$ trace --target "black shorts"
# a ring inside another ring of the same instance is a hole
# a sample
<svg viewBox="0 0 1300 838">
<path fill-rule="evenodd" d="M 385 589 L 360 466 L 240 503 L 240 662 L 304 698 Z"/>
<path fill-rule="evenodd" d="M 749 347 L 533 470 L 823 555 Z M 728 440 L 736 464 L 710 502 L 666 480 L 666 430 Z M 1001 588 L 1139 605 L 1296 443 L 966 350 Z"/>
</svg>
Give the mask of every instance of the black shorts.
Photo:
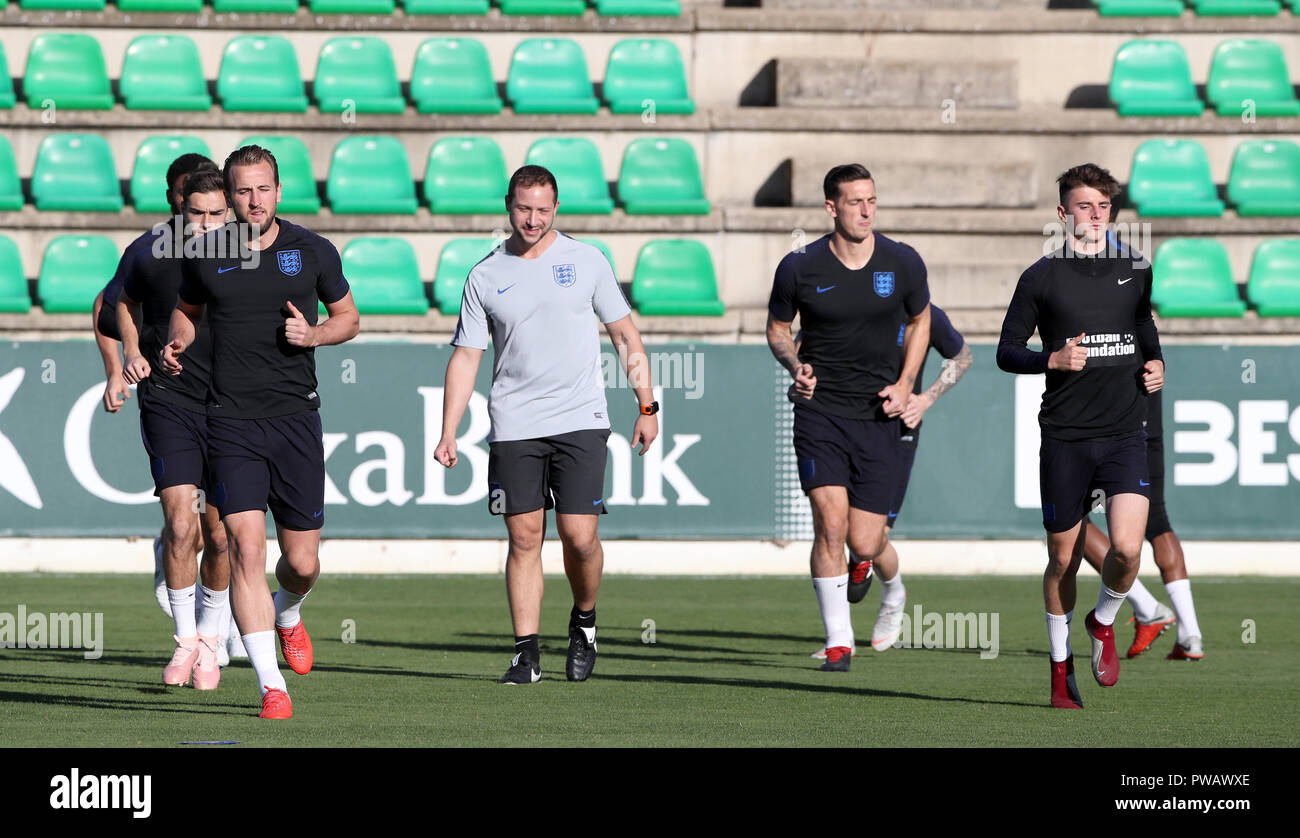
<svg viewBox="0 0 1300 838">
<path fill-rule="evenodd" d="M 913 430 L 900 422 L 900 476 L 892 507 L 887 522 L 888 527 L 894 526 L 903 505 L 910 480 L 910 476 L 916 456 L 919 440 L 920 424 Z"/>
<path fill-rule="evenodd" d="M 1146 423 L 1146 437 L 1147 459 L 1150 487 L 1150 506 L 1146 531 L 1146 540 L 1152 541 L 1159 536 L 1172 531 L 1167 512 L 1165 501 L 1165 469 L 1161 390 L 1148 395 L 1148 419 Z"/>
<path fill-rule="evenodd" d="M 160 495 L 164 489 L 176 486 L 191 485 L 208 492 L 206 455 L 208 440 L 207 418 L 204 414 L 156 399 L 144 397 L 140 402 L 140 422 L 142 442 L 150 460 L 150 468 L 155 484 L 155 495 Z"/>
<path fill-rule="evenodd" d="M 277 523 L 290 530 L 319 530 L 323 524 L 325 468 L 321 419 L 316 410 L 265 419 L 237 419 L 209 417 L 209 459 L 213 498 L 224 519 L 227 515 L 250 510 L 266 511 L 268 507 Z"/>
<path fill-rule="evenodd" d="M 1043 436 L 1040 448 L 1040 487 L 1044 528 L 1051 533 L 1066 532 L 1079 523 L 1095 502 L 1093 492 L 1100 491 L 1104 497 L 1128 493 L 1150 497 L 1150 484 L 1147 467 L 1147 453 L 1143 432 L 1138 432 L 1121 438 L 1096 440 L 1066 441 Z"/>
<path fill-rule="evenodd" d="M 490 513 L 509 515 L 554 508 L 559 514 L 605 514 L 604 491 L 609 429 L 586 429 L 538 439 L 512 440 L 490 443 L 488 473 Z"/>
<path fill-rule="evenodd" d="M 854 419 L 829 416 L 797 403 L 794 407 L 793 440 L 802 488 L 806 493 L 815 488 L 832 485 L 847 487 L 850 507 L 885 516 L 892 512 L 902 469 L 900 419 Z"/>
</svg>

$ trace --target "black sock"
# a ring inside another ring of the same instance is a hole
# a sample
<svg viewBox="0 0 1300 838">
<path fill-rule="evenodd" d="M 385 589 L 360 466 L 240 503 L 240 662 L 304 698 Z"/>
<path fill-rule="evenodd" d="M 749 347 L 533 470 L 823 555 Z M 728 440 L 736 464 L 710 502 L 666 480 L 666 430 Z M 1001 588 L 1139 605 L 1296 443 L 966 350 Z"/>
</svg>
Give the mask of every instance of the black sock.
<svg viewBox="0 0 1300 838">
<path fill-rule="evenodd" d="M 586 628 L 594 628 L 596 624 L 596 611 L 594 607 L 589 611 L 585 612 L 579 611 L 575 604 L 571 611 L 570 620 L 570 625 Z"/>
<path fill-rule="evenodd" d="M 515 646 L 516 652 L 522 655 L 524 660 L 536 661 L 540 660 L 539 637 L 536 633 L 525 636 L 515 636 Z"/>
</svg>

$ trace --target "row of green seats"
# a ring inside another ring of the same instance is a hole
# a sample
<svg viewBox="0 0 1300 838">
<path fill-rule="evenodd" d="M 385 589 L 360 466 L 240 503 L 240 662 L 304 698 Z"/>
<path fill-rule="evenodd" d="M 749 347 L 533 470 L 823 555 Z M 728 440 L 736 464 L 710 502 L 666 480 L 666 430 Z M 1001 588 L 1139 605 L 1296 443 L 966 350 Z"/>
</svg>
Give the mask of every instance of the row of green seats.
<svg viewBox="0 0 1300 838">
<path fill-rule="evenodd" d="M 691 240 L 660 240 L 647 243 L 640 250 L 631 286 L 633 302 L 642 314 L 719 316 L 723 313 L 712 260 L 705 245 Z M 425 314 L 430 310 L 414 249 L 404 238 L 356 238 L 344 248 L 340 259 L 360 312 L 368 314 Z M 120 255 L 112 241 L 106 237 L 65 235 L 53 238 L 46 247 L 37 284 L 37 298 L 47 313 L 78 313 L 91 311 L 93 299 L 115 272 Z M 497 240 L 463 238 L 450 241 L 441 250 L 433 283 L 433 297 L 443 314 L 459 315 L 462 291 L 470 268 L 497 246 Z M 32 303 L 17 247 L 10 238 L 0 235 L 0 313 L 29 312 Z M 614 267 L 608 246 L 593 239 L 589 243 L 600 248 Z"/>
<path fill-rule="evenodd" d="M 1206 98 L 1220 116 L 1240 117 L 1249 110 L 1257 116 L 1300 116 L 1300 101 L 1296 97 L 1282 48 L 1272 41 L 1235 39 L 1220 43 L 1214 51 L 1206 87 Z M 1121 116 L 1199 116 L 1206 105 L 1198 96 L 1185 51 L 1178 42 L 1158 40 L 1138 40 L 1125 43 L 1115 54 L 1108 96 Z"/>
<path fill-rule="evenodd" d="M 381 38 L 348 36 L 329 39 L 320 51 L 313 88 L 315 102 L 321 112 L 403 113 L 407 106 L 390 47 Z M 215 90 L 226 111 L 306 112 L 309 102 L 293 44 L 281 36 L 244 35 L 233 38 L 225 47 Z M 184 35 L 144 35 L 133 38 L 125 53 L 119 88 L 124 107 L 135 110 L 209 110 L 213 103 L 195 42 Z M 474 38 L 429 38 L 418 48 L 409 86 L 411 103 L 418 113 L 501 113 L 503 106 L 485 46 Z M 66 109 L 111 109 L 115 102 L 100 43 L 89 34 L 40 34 L 31 42 L 22 83 L 28 107 L 41 108 L 48 102 Z M 600 107 L 581 47 L 570 39 L 535 38 L 522 41 L 514 50 L 506 86 L 507 97 L 516 113 L 596 113 Z M 652 105 L 655 114 L 693 114 L 681 53 L 670 40 L 633 38 L 619 41 L 610 51 L 602 95 L 612 113 L 643 113 Z M 3 48 L 0 44 L 0 107 L 14 107 L 15 97 Z"/>
<path fill-rule="evenodd" d="M 1182 14 L 1189 4 L 1196 15 L 1209 16 L 1239 16 L 1246 15 L 1273 16 L 1280 13 L 1283 5 L 1282 0 L 1187 0 L 1186 6 L 1183 0 L 1092 0 L 1102 16 L 1177 16 Z M 1286 0 L 1294 11 L 1300 15 L 1300 0 Z"/>
<path fill-rule="evenodd" d="M 1224 246 L 1214 239 L 1170 239 L 1158 246 L 1153 263 L 1153 280 L 1152 301 L 1161 317 L 1241 317 L 1248 303 L 1241 299 Z M 1267 240 L 1256 248 L 1246 288 L 1247 299 L 1262 317 L 1300 316 L 1300 238 Z"/>
<path fill-rule="evenodd" d="M 31 181 L 32 200 L 38 210 L 116 212 L 125 207 L 109 142 L 99 135 L 64 133 L 45 136 L 38 149 Z M 335 147 L 325 187 L 330 211 L 343 214 L 416 213 L 418 206 L 415 183 L 404 146 L 394 137 L 361 135 L 345 138 Z M 711 211 L 693 146 L 683 139 L 644 137 L 633 140 L 624 151 L 617 191 L 619 202 L 628 214 L 707 214 Z M 438 140 L 430 149 L 423 187 L 424 204 L 437 214 L 503 213 L 508 177 L 504 155 L 495 141 L 486 137 L 449 137 Z M 557 178 L 562 212 L 570 214 L 610 214 L 615 206 L 598 151 L 587 138 L 543 138 L 531 144 L 524 163 L 547 167 Z M 165 172 L 173 159 L 190 151 L 214 157 L 206 142 L 199 137 L 161 136 L 148 138 L 139 146 L 130 185 L 132 204 L 140 212 L 167 211 Z M 321 204 L 306 145 L 296 138 L 284 136 L 251 136 L 240 142 L 267 147 L 277 159 L 282 187 L 281 213 L 319 213 Z M 25 202 L 14 156 L 9 140 L 0 134 L 0 210 L 20 210 Z"/>
<path fill-rule="evenodd" d="M 1219 197 L 1204 148 L 1194 140 L 1157 139 L 1145 142 L 1136 151 L 1129 180 L 1128 197 L 1142 216 L 1220 216 L 1226 205 Z M 1227 197 L 1239 216 L 1300 216 L 1300 145 L 1287 140 L 1247 140 L 1239 144 L 1234 152 L 1227 182 Z"/>
<path fill-rule="evenodd" d="M 679 16 L 681 12 L 680 0 L 591 0 L 591 5 L 598 15 L 642 15 Z M 588 6 L 587 0 L 497 0 L 496 4 L 506 15 L 583 15 Z M 457 14 L 480 15 L 489 12 L 489 0 L 403 0 L 402 7 L 407 15 Z M 308 7 L 312 14 L 393 14 L 396 8 L 396 0 L 309 0 Z M 210 0 L 216 13 L 247 13 L 297 14 L 300 0 Z M 114 0 L 114 4 L 122 12 L 162 12 L 199 13 L 204 0 Z M 101 11 L 106 8 L 106 0 L 18 0 L 23 10 L 78 10 Z M 1 10 L 9 0 L 0 0 Z"/>
</svg>

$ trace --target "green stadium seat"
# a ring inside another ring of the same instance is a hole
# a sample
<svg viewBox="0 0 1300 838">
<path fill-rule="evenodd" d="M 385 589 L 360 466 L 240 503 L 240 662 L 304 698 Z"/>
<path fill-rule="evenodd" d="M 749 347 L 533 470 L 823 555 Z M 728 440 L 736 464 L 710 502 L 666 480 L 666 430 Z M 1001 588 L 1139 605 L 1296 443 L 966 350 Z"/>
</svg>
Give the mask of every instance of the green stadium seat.
<svg viewBox="0 0 1300 838">
<path fill-rule="evenodd" d="M 578 240 L 595 247 L 601 251 L 609 263 L 612 271 L 614 271 L 615 277 L 617 277 L 617 272 L 612 253 L 607 244 L 600 240 L 583 238 Z"/>
<path fill-rule="evenodd" d="M 310 11 L 314 14 L 349 14 L 392 15 L 395 9 L 395 0 L 309 0 Z"/>
<path fill-rule="evenodd" d="M 1300 238 L 1268 240 L 1257 247 L 1253 259 L 1251 272 L 1247 285 L 1247 297 L 1261 316 L 1300 316 Z"/>
<path fill-rule="evenodd" d="M 211 158 L 212 154 L 206 142 L 200 138 L 189 136 L 155 136 L 144 139 L 137 152 L 130 187 L 131 202 L 137 212 L 144 213 L 170 212 L 167 195 L 170 186 L 166 181 L 166 173 L 172 162 L 183 153 L 198 153 Z"/>
<path fill-rule="evenodd" d="M 1093 0 L 1094 5 L 1098 7 L 1099 14 L 1103 16 L 1176 16 L 1181 15 L 1185 8 L 1183 0 Z"/>
<path fill-rule="evenodd" d="M 275 157 L 281 184 L 281 199 L 277 211 L 282 214 L 298 213 L 313 214 L 320 212 L 321 205 L 309 153 L 304 143 L 295 136 L 258 135 L 245 138 L 237 146 L 257 145 L 266 149 Z"/>
<path fill-rule="evenodd" d="M 1135 154 L 1128 189 L 1128 197 L 1142 216 L 1221 216 L 1226 206 L 1218 196 L 1204 149 L 1195 140 L 1149 140 L 1140 146 Z"/>
<path fill-rule="evenodd" d="M 351 100 L 356 113 L 376 113 L 401 114 L 407 105 L 402 95 L 392 54 L 386 42 L 375 37 L 340 37 L 329 40 L 320 51 L 314 84 L 314 92 L 320 111 L 336 113 L 344 111 L 346 101 Z"/>
<path fill-rule="evenodd" d="M 45 100 L 52 100 L 58 109 L 112 109 L 114 102 L 102 50 L 96 38 L 83 34 L 43 34 L 33 39 L 30 46 L 23 83 L 28 105 L 34 109 L 41 109 Z"/>
<path fill-rule="evenodd" d="M 1189 0 L 1197 15 L 1209 16 L 1246 15 L 1253 15 L 1270 16 L 1277 15 L 1281 9 L 1281 0 Z"/>
<path fill-rule="evenodd" d="M 191 39 L 185 36 L 161 35 L 147 35 L 134 38 L 126 50 L 119 87 L 125 105 L 128 109 L 147 110 L 210 110 L 212 103 L 197 47 Z"/>
<path fill-rule="evenodd" d="M 110 146 L 102 136 L 91 134 L 60 133 L 47 136 L 39 146 L 31 182 L 32 197 L 38 210 L 47 211 L 61 210 L 83 212 L 89 211 L 120 212 L 123 207 L 123 199 Z"/>
<path fill-rule="evenodd" d="M 403 0 L 404 9 L 407 15 L 432 14 L 486 14 L 489 9 L 489 0 Z"/>
<path fill-rule="evenodd" d="M 289 112 L 305 112 L 309 106 L 293 45 L 284 37 L 241 35 L 232 39 L 225 48 L 217 82 L 217 91 L 223 107 L 226 111 Z"/>
<path fill-rule="evenodd" d="M 465 282 L 471 269 L 497 246 L 499 240 L 491 239 L 458 238 L 450 241 L 444 246 L 440 254 L 432 288 L 434 300 L 442 314 L 459 315 Z"/>
<path fill-rule="evenodd" d="M 1210 239 L 1176 239 L 1168 239 L 1157 248 L 1153 265 L 1154 278 L 1151 299 L 1161 316 L 1178 317 L 1241 317 L 1247 304 L 1241 299 L 1233 278 L 1227 252 L 1220 242 Z"/>
<path fill-rule="evenodd" d="M 27 313 L 31 308 L 31 299 L 18 248 L 10 238 L 0 235 L 0 313 Z"/>
<path fill-rule="evenodd" d="M 13 81 L 9 73 L 7 60 L 2 42 L 0 45 L 0 109 L 12 109 L 17 102 L 14 90 Z"/>
<path fill-rule="evenodd" d="M 0 135 L 0 210 L 9 211 L 20 211 L 24 203 L 24 199 L 13 149 L 7 137 Z"/>
<path fill-rule="evenodd" d="M 424 41 L 417 52 L 410 84 L 410 94 L 418 113 L 496 114 L 501 112 L 503 105 L 499 96 L 486 49 L 481 42 L 471 38 L 435 38 Z"/>
<path fill-rule="evenodd" d="M 1198 97 L 1185 52 L 1179 43 L 1168 41 L 1130 41 L 1121 46 L 1115 56 L 1109 88 L 1109 96 L 1121 116 L 1156 116 L 1201 115 L 1205 105 Z"/>
<path fill-rule="evenodd" d="M 595 6 L 598 15 L 640 15 L 681 16 L 681 5 L 679 0 L 595 0 Z"/>
<path fill-rule="evenodd" d="M 500 6 L 503 14 L 536 15 L 582 15 L 586 9 L 586 0 L 500 0 Z"/>
<path fill-rule="evenodd" d="M 629 215 L 658 214 L 708 214 L 710 210 L 694 149 L 686 140 L 644 137 L 632 141 L 625 150 L 618 187 L 619 201 Z"/>
<path fill-rule="evenodd" d="M 631 287 L 631 296 L 638 311 L 643 315 L 692 316 L 722 316 L 725 305 L 719 300 L 713 263 L 707 248 L 701 243 L 691 240 L 659 240 L 647 243 L 640 250 Z"/>
<path fill-rule="evenodd" d="M 341 255 L 343 274 L 347 279 L 359 312 L 366 314 L 426 314 L 430 306 L 421 280 L 415 251 L 407 240 L 394 238 L 358 238 L 351 241 L 344 249 Z"/>
<path fill-rule="evenodd" d="M 507 192 L 509 179 L 503 154 L 495 140 L 487 137 L 448 137 L 438 140 L 430 150 L 423 187 L 424 200 L 433 213 L 493 214 L 505 212 L 504 198 Z"/>
<path fill-rule="evenodd" d="M 1227 190 L 1229 200 L 1240 216 L 1300 216 L 1300 145 L 1289 141 L 1249 140 L 1241 143 L 1234 152 Z"/>
<path fill-rule="evenodd" d="M 557 182 L 561 212 L 568 214 L 611 214 L 614 205 L 598 152 L 592 141 L 584 137 L 572 138 L 544 138 L 533 143 L 526 156 L 526 164 L 543 166 L 551 171 Z"/>
<path fill-rule="evenodd" d="M 299 6 L 298 0 L 212 0 L 213 9 L 218 13 L 236 13 L 240 14 L 253 13 L 282 14 L 294 15 L 297 11 Z"/>
<path fill-rule="evenodd" d="M 507 82 L 507 97 L 517 113 L 562 113 L 595 114 L 599 108 L 582 51 L 576 42 L 568 39 L 538 39 L 526 39 L 518 45 L 513 54 Z"/>
<path fill-rule="evenodd" d="M 1220 43 L 1214 53 L 1207 83 L 1207 98 L 1216 108 L 1220 116 L 1240 117 L 1252 102 L 1255 116 L 1300 116 L 1300 102 L 1296 98 L 1282 49 L 1276 43 L 1256 40 L 1234 39 Z"/>
<path fill-rule="evenodd" d="M 108 237 L 96 235 L 64 235 L 53 238 L 46 247 L 37 284 L 37 296 L 44 311 L 48 313 L 88 313 L 92 311 L 94 299 L 115 273 L 120 256 L 118 249 Z"/>
<path fill-rule="evenodd" d="M 201 11 L 203 0 L 116 0 L 115 4 L 120 11 L 127 12 L 160 12 L 197 13 Z"/>
<path fill-rule="evenodd" d="M 20 7 L 25 11 L 41 11 L 45 10 L 62 11 L 103 11 L 106 5 L 105 0 L 21 0 Z"/>
<path fill-rule="evenodd" d="M 696 107 L 689 95 L 684 65 L 678 49 L 672 42 L 661 39 L 627 39 L 616 44 L 610 54 L 602 93 L 612 113 L 624 114 L 644 112 L 646 99 L 652 101 L 655 114 L 693 114 Z"/>
<path fill-rule="evenodd" d="M 352 136 L 341 141 L 334 150 L 326 188 L 331 210 L 336 213 L 352 214 L 415 213 L 418 207 L 407 154 L 401 143 L 392 136 Z"/>
</svg>

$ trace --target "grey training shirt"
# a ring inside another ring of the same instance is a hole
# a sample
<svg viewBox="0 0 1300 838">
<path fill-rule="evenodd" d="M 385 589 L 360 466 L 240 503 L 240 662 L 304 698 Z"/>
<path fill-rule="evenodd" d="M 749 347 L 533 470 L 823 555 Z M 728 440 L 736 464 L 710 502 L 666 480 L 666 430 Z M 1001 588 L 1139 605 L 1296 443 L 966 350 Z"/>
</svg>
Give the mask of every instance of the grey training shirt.
<svg viewBox="0 0 1300 838">
<path fill-rule="evenodd" d="M 470 272 L 464 289 L 460 318 L 451 344 L 486 351 L 490 335 L 496 350 L 489 404 L 491 427 L 488 442 L 541 438 L 586 429 L 610 428 L 601 374 L 599 329 L 593 314 L 606 324 L 625 318 L 631 310 L 602 251 L 558 233 L 548 249 L 535 259 L 520 258 L 502 246 L 479 262 Z"/>
</svg>

